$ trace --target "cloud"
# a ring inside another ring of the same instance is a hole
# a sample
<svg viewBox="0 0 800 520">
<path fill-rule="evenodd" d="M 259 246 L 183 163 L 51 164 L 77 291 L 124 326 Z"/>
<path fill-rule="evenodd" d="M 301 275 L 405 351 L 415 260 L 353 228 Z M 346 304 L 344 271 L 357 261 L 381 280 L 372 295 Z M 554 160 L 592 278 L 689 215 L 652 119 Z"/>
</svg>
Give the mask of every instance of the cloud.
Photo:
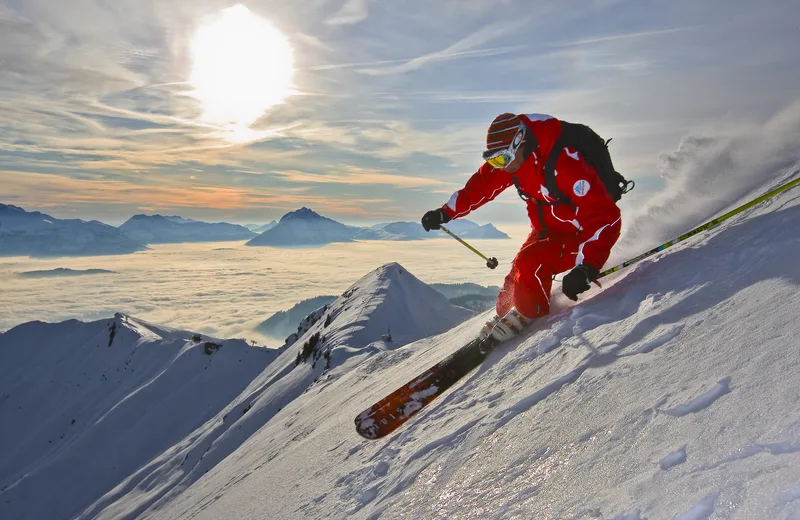
<svg viewBox="0 0 800 520">
<path fill-rule="evenodd" d="M 660 169 L 667 186 L 640 209 L 626 212 L 623 237 L 615 253 L 615 258 L 642 252 L 678 236 L 724 212 L 773 188 L 800 172 L 800 149 L 797 145 L 800 140 L 800 98 L 798 101 L 786 107 L 763 125 L 741 124 L 729 130 L 687 135 L 676 151 L 660 156 Z"/>
<path fill-rule="evenodd" d="M 357 24 L 367 19 L 369 15 L 369 4 L 374 0 L 346 0 L 339 10 L 325 22 L 330 25 L 352 25 Z"/>
<path fill-rule="evenodd" d="M 329 211 L 366 212 L 358 207 L 358 202 L 345 198 L 321 197 L 306 193 L 304 188 L 260 189 L 206 185 L 202 183 L 173 181 L 157 184 L 147 184 L 105 179 L 74 179 L 57 175 L 17 171 L 0 171 L 1 198 L 17 200 L 22 206 L 51 207 L 68 207 L 76 205 L 97 205 L 110 204 L 128 208 L 133 207 L 150 208 L 154 211 L 188 209 L 217 210 L 243 210 L 263 208 L 281 208 L 286 211 L 305 205 L 309 205 Z"/>
<path fill-rule="evenodd" d="M 460 59 L 495 56 L 518 50 L 525 47 L 520 45 L 490 48 L 476 48 L 502 37 L 517 30 L 522 24 L 521 20 L 510 21 L 506 20 L 502 22 L 489 23 L 465 37 L 443 49 L 410 59 L 399 65 L 358 69 L 358 72 L 370 75 L 386 75 L 401 74 L 419 69 L 434 62 Z"/>
<path fill-rule="evenodd" d="M 290 182 L 297 183 L 332 184 L 379 185 L 403 188 L 429 188 L 446 184 L 438 179 L 389 174 L 350 166 L 343 171 L 331 170 L 327 171 L 323 174 L 311 174 L 294 170 L 274 170 L 270 173 L 281 176 Z"/>
<path fill-rule="evenodd" d="M 627 33 L 623 33 L 585 39 L 578 40 L 557 44 L 557 46 L 568 46 L 591 45 L 622 40 L 637 39 L 675 33 L 692 29 L 700 28 L 702 26 L 687 26 L 683 27 L 664 29 L 659 29 Z"/>
</svg>

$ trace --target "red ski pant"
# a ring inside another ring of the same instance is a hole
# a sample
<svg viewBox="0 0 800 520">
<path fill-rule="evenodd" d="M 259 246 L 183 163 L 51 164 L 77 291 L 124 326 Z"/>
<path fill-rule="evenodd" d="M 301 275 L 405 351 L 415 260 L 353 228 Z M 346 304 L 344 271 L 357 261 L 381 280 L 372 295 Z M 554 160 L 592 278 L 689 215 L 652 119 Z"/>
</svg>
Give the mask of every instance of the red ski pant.
<svg viewBox="0 0 800 520">
<path fill-rule="evenodd" d="M 575 265 L 576 257 L 580 244 L 575 236 L 554 236 L 544 239 L 538 239 L 539 232 L 534 230 L 521 247 L 513 262 L 512 267 L 505 279 L 503 287 L 497 299 L 496 308 L 498 315 L 503 316 L 514 306 L 520 313 L 529 318 L 535 318 L 548 314 L 550 307 L 550 294 L 553 275 L 572 269 Z"/>
</svg>

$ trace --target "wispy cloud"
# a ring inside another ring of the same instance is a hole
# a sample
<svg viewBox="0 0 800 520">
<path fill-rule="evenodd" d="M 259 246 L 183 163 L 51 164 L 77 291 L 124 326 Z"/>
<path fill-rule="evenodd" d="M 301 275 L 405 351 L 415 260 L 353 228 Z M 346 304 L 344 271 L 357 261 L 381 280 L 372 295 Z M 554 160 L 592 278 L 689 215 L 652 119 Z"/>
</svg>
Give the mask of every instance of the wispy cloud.
<svg viewBox="0 0 800 520">
<path fill-rule="evenodd" d="M 370 171 L 351 166 L 345 172 L 328 171 L 323 174 L 311 174 L 299 171 L 288 170 L 284 171 L 274 169 L 271 173 L 282 177 L 292 183 L 335 184 L 374 185 L 389 186 L 401 188 L 432 188 L 446 183 L 438 179 L 389 174 L 376 171 Z"/>
<path fill-rule="evenodd" d="M 308 193 L 308 187 L 273 189 L 233 188 L 225 186 L 211 186 L 189 181 L 178 183 L 174 180 L 169 184 L 145 184 L 107 179 L 79 180 L 56 175 L 15 171 L 2 171 L 0 175 L 0 182 L 3 187 L 0 194 L 6 202 L 21 204 L 36 208 L 73 208 L 91 205 L 105 205 L 127 209 L 127 216 L 140 211 L 171 214 L 191 212 L 192 210 L 252 214 L 254 219 L 265 220 L 264 210 L 272 209 L 281 215 L 302 206 L 310 206 L 323 213 L 356 215 L 367 218 L 379 219 L 392 214 L 383 207 L 392 199 L 361 197 L 356 201 L 351 197 L 320 196 Z"/>
<path fill-rule="evenodd" d="M 330 25 L 351 25 L 359 23 L 367 19 L 369 15 L 369 4 L 374 0 L 346 0 L 337 12 L 325 22 Z"/>
<path fill-rule="evenodd" d="M 433 62 L 471 58 L 489 57 L 516 51 L 525 47 L 520 45 L 490 48 L 478 48 L 515 30 L 521 25 L 521 21 L 505 21 L 487 24 L 474 32 L 443 49 L 425 54 L 409 60 L 399 65 L 358 69 L 359 72 L 371 75 L 382 75 L 401 74 L 419 69 Z"/>
<path fill-rule="evenodd" d="M 701 26 L 691 26 L 643 31 L 628 33 L 614 34 L 600 37 L 576 40 L 557 44 L 559 46 L 567 46 L 588 45 L 622 40 L 639 39 L 664 35 L 702 28 Z"/>
</svg>

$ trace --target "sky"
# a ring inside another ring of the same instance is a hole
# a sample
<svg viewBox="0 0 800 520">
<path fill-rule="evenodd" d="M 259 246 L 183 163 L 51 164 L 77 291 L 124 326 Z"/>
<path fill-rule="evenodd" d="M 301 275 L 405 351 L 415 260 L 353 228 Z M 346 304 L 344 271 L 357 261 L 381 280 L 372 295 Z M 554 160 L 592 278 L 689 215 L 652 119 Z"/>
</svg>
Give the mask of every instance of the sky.
<svg viewBox="0 0 800 520">
<path fill-rule="evenodd" d="M 405 2 L 366 0 L 253 1 L 53 0 L 1 0 L 0 5 L 0 201 L 64 218 L 96 219 L 115 225 L 138 213 L 172 214 L 211 221 L 264 223 L 305 205 L 328 217 L 355 224 L 418 219 L 427 210 L 442 205 L 480 165 L 486 126 L 501 112 L 551 114 L 562 119 L 588 124 L 611 142 L 616 168 L 637 182 L 637 190 L 622 202 L 623 212 L 675 198 L 669 187 L 676 154 L 718 149 L 720 139 L 762 130 L 796 112 L 800 94 L 800 5 L 795 0 L 623 1 L 412 0 Z M 525 223 L 525 209 L 511 189 L 472 216 L 477 222 Z"/>
</svg>

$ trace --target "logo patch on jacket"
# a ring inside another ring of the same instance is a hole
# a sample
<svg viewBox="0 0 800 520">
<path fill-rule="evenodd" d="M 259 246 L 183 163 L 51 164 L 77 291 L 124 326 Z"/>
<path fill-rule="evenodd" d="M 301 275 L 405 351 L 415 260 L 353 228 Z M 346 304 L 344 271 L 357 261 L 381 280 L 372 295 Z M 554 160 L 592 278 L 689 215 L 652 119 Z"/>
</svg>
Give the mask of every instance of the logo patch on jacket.
<svg viewBox="0 0 800 520">
<path fill-rule="evenodd" d="M 590 189 L 590 185 L 588 181 L 584 180 L 578 180 L 573 186 L 573 191 L 576 196 L 582 197 L 586 195 Z"/>
</svg>

